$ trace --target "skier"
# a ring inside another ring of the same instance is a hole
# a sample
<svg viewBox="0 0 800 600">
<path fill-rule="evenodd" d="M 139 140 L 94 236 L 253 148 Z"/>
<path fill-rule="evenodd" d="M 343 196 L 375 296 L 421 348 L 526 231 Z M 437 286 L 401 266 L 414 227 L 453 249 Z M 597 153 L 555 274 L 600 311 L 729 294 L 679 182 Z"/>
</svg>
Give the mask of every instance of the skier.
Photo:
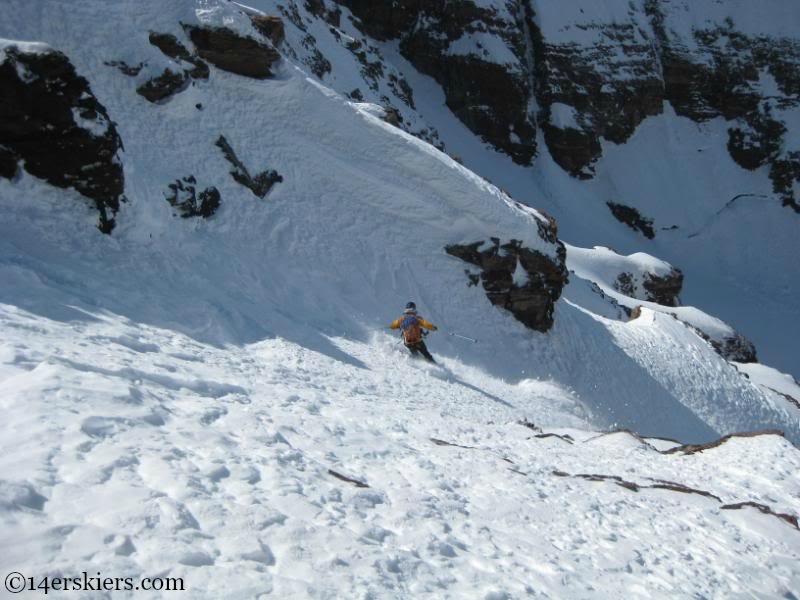
<svg viewBox="0 0 800 600">
<path fill-rule="evenodd" d="M 434 363 L 436 362 L 429 352 L 422 338 L 429 333 L 422 328 L 433 331 L 438 329 L 435 325 L 429 322 L 417 314 L 415 302 L 408 302 L 402 315 L 393 321 L 389 326 L 390 329 L 401 329 L 401 335 L 404 343 L 414 357 L 419 353 L 428 361 Z"/>
</svg>

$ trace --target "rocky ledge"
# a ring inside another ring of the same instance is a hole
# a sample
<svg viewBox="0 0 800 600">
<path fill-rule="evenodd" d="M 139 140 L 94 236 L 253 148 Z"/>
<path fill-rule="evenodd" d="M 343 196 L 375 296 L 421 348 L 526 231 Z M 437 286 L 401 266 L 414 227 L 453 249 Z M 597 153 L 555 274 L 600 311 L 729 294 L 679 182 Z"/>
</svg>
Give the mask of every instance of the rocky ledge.
<svg viewBox="0 0 800 600">
<path fill-rule="evenodd" d="M 525 247 L 521 241 L 513 239 L 503 244 L 499 238 L 493 237 L 486 241 L 450 245 L 445 248 L 445 252 L 481 269 L 478 274 L 467 272 L 470 286 L 480 282 L 489 300 L 495 305 L 510 311 L 515 318 L 530 328 L 545 333 L 552 327 L 554 307 L 567 281 L 566 250 L 560 242 L 555 242 L 557 251 L 555 259 L 537 250 Z"/>
<path fill-rule="evenodd" d="M 529 78 L 524 28 L 519 19 L 520 3 L 512 2 L 495 7 L 464 0 L 457 1 L 439 0 L 424 2 L 417 0 L 340 0 L 339 4 L 347 7 L 357 19 L 356 25 L 366 34 L 377 40 L 398 40 L 401 54 L 420 71 L 432 77 L 442 86 L 448 107 L 469 128 L 486 142 L 509 155 L 516 163 L 530 165 L 536 153 L 536 126 L 531 107 L 532 91 Z M 494 52 L 487 51 L 486 45 L 496 47 Z"/>
<path fill-rule="evenodd" d="M 118 156 L 122 142 L 105 108 L 92 93 L 88 81 L 79 75 L 66 55 L 38 44 L 15 43 L 0 47 L 0 176 L 13 178 L 17 172 L 19 163 L 23 162 L 25 171 L 57 187 L 74 189 L 93 202 L 99 213 L 98 227 L 106 234 L 114 228 L 114 216 L 123 200 L 124 182 L 122 166 Z"/>
</svg>

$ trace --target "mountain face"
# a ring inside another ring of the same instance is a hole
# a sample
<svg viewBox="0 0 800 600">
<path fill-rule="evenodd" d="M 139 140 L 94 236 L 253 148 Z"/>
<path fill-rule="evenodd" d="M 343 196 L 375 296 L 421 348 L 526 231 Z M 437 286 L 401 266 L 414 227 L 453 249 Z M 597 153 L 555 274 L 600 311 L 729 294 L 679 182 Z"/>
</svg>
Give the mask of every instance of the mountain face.
<svg viewBox="0 0 800 600">
<path fill-rule="evenodd" d="M 237 212 L 228 202 L 243 195 L 266 203 L 291 180 L 279 167 L 283 154 L 254 152 L 298 133 L 277 129 L 259 97 L 246 106 L 229 91 L 238 109 L 223 112 L 216 96 L 202 102 L 202 96 L 220 89 L 212 71 L 236 84 L 284 86 L 292 60 L 347 95 L 349 111 L 380 122 L 394 135 L 418 137 L 427 161 L 449 165 L 451 176 L 427 175 L 420 181 L 448 181 L 446 187 L 422 183 L 410 196 L 391 173 L 371 184 L 376 198 L 358 221 L 372 222 L 374 212 L 406 214 L 418 257 L 429 265 L 431 253 L 441 262 L 440 282 L 465 273 L 458 285 L 484 291 L 485 299 L 532 331 L 550 334 L 558 324 L 558 302 L 566 302 L 622 324 L 641 315 L 643 308 L 675 318 L 737 369 L 758 361 L 761 348 L 727 322 L 682 302 L 692 275 L 714 276 L 702 261 L 669 262 L 640 251 L 627 255 L 600 245 L 590 249 L 563 243 L 555 219 L 493 186 L 487 178 L 513 178 L 517 190 L 534 173 L 543 189 L 576 196 L 573 202 L 556 206 L 568 233 L 579 235 L 596 216 L 596 195 L 609 187 L 624 197 L 621 187 L 653 191 L 648 177 L 625 173 L 602 152 L 633 158 L 637 130 L 672 106 L 665 124 L 672 133 L 688 116 L 697 123 L 725 121 L 730 140 L 714 154 L 730 151 L 734 169 L 753 146 L 743 132 L 780 132 L 764 156 L 777 162 L 747 165 L 771 177 L 791 138 L 776 119 L 790 119 L 797 99 L 793 65 L 796 46 L 771 19 L 772 36 L 752 34 L 767 25 L 754 23 L 741 32 L 730 17 L 713 27 L 714 9 L 667 2 L 558 8 L 547 3 L 413 3 L 311 2 L 274 5 L 264 0 L 260 9 L 222 1 L 194 10 L 189 2 L 175 13 L 152 14 L 153 24 L 126 48 L 104 47 L 87 61 L 69 38 L 58 39 L 64 50 L 36 41 L 3 41 L 0 70 L 3 80 L 2 165 L 12 198 L 19 191 L 24 173 L 90 200 L 98 210 L 98 228 L 109 235 L 119 219 L 132 237 L 166 226 L 140 198 L 162 198 L 160 210 L 185 219 L 213 220 L 221 213 Z M 652 198 L 647 202 L 682 223 L 667 228 L 625 202 L 605 202 L 606 220 L 593 222 L 596 236 L 613 241 L 655 241 L 714 209 L 685 206 L 687 199 Z M 769 396 L 776 412 L 767 422 L 792 424 L 795 399 L 756 377 L 755 388 Z M 674 256 L 695 240 L 705 252 L 713 252 L 716 239 L 705 239 L 702 227 L 684 239 L 671 237 L 654 247 Z M 451 228 L 419 225 L 425 219 L 442 220 L 435 198 L 451 211 L 471 213 Z M 325 218 L 317 229 L 305 217 L 308 239 L 320 239 L 330 220 L 350 231 L 349 210 Z M 327 192 L 360 198 L 364 192 L 327 173 Z M 792 277 L 789 266 L 760 273 L 768 286 Z M 424 142 L 447 151 L 451 142 L 466 143 L 467 158 L 442 154 Z M 140 199 L 118 217 L 126 190 L 135 190 Z M 771 205 L 784 216 L 782 233 L 792 229 L 793 211 Z M 221 339 L 238 339 L 247 328 L 220 329 Z M 668 176 L 680 176 L 681 159 L 670 158 Z M 477 175 L 456 165 L 483 160 Z M 772 96 L 764 95 L 768 76 L 777 83 Z M 167 129 L 159 129 L 159 119 L 180 117 Z M 780 261 L 792 250 L 789 246 L 768 257 Z M 270 330 L 269 320 L 256 319 L 255 330 Z M 742 194 L 725 203 L 715 216 L 732 207 Z M 264 139 L 249 133 L 260 121 Z M 554 162 L 543 164 L 542 148 L 546 147 Z M 341 163 L 347 173 L 361 158 Z M 725 186 L 713 178 L 703 180 L 706 186 Z M 48 38 L 34 28 L 27 38 Z M 308 113 L 296 121 L 301 133 Z M 319 129 L 339 130 L 326 121 Z M 96 94 L 96 84 L 112 91 Z M 782 306 L 780 292 L 770 302 Z M 696 401 L 677 394 L 682 404 Z M 306 163 L 292 170 L 314 170 Z M 578 203 L 593 197 L 593 207 Z M 370 94 L 383 104 L 366 102 Z M 217 259 L 232 260 L 226 250 Z"/>
<path fill-rule="evenodd" d="M 27 172 L 61 188 L 72 187 L 94 202 L 99 212 L 99 228 L 108 234 L 114 227 L 113 217 L 124 198 L 124 179 L 118 155 L 122 146 L 121 140 L 106 110 L 92 93 L 88 81 L 77 74 L 68 58 L 63 54 L 41 46 L 23 44 L 0 47 L 3 57 L 0 67 L 0 83 L 3 88 L 0 105 L 0 176 L 10 179 L 16 177 L 19 161 L 23 161 Z"/>
<path fill-rule="evenodd" d="M 3 570 L 33 576 L 82 572 L 87 560 L 106 576 L 181 576 L 193 597 L 519 597 L 713 596 L 790 597 L 799 579 L 800 389 L 794 377 L 798 327 L 796 239 L 796 11 L 788 2 L 757 10 L 745 2 L 404 2 L 220 0 L 6 1 L 0 26 L 0 381 L 5 419 L 0 428 L 0 505 Z M 439 365 L 418 364 L 386 327 L 410 299 L 438 329 L 425 339 Z"/>
<path fill-rule="evenodd" d="M 395 43 L 402 57 L 441 86 L 449 109 L 476 135 L 523 166 L 531 164 L 537 153 L 537 129 L 541 129 L 548 151 L 561 167 L 577 178 L 595 177 L 595 164 L 602 153 L 600 138 L 623 145 L 646 117 L 662 114 L 666 102 L 677 114 L 701 123 L 722 116 L 729 124 L 727 146 L 733 160 L 749 171 L 767 166 L 775 195 L 795 211 L 800 210 L 794 189 L 800 167 L 796 142 L 787 132 L 787 125 L 793 125 L 800 98 L 800 45 L 788 28 L 759 30 L 740 3 L 728 3 L 728 10 L 744 22 L 739 26 L 718 3 L 649 0 L 642 2 L 564 3 L 543 1 L 443 2 L 341 0 L 338 4 L 349 9 L 353 25 L 372 40 Z M 329 21 L 333 30 L 341 25 L 341 10 L 320 0 L 305 3 L 306 11 Z M 788 3 L 778 3 L 771 24 L 785 16 L 797 20 Z M 395 99 L 414 109 L 407 83 L 402 94 L 395 89 Z M 383 61 L 372 62 L 374 77 L 382 76 Z M 291 2 L 284 12 L 299 16 L 299 8 Z M 301 16 L 294 23 L 304 26 Z"/>
<path fill-rule="evenodd" d="M 522 201 L 555 215 L 562 235 L 585 246 L 610 245 L 627 253 L 644 251 L 669 261 L 686 274 L 685 293 L 690 301 L 733 322 L 769 360 L 798 376 L 796 362 L 788 359 L 800 338 L 795 298 L 799 291 L 792 257 L 796 253 L 798 146 L 795 134 L 800 113 L 797 77 L 800 54 L 796 33 L 799 18 L 791 2 L 775 2 L 765 12 L 745 2 L 616 1 L 563 3 L 546 1 L 370 2 L 325 0 L 279 3 L 257 0 L 251 5 L 286 19 L 285 51 L 329 86 L 352 99 L 377 103 L 393 112 L 397 126 L 433 144 Z M 755 250 L 768 239 L 769 251 Z"/>
</svg>

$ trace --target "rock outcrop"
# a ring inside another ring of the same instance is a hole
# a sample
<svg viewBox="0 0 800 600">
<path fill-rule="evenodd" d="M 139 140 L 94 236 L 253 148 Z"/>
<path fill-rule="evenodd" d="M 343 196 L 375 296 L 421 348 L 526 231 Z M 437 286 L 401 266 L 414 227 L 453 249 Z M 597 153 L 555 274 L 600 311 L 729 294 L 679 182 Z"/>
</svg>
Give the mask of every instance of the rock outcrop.
<svg viewBox="0 0 800 600">
<path fill-rule="evenodd" d="M 800 151 L 789 131 L 800 102 L 800 42 L 775 34 L 744 33 L 745 26 L 724 18 L 726 11 L 682 0 L 647 0 L 641 3 L 613 0 L 588 10 L 582 2 L 564 3 L 516 0 L 477 1 L 471 0 L 324 0 L 289 0 L 281 9 L 285 17 L 304 32 L 302 58 L 320 78 L 330 72 L 330 61 L 321 59 L 310 25 L 314 17 L 327 21 L 335 38 L 360 61 L 363 80 L 376 96 L 366 100 L 389 104 L 391 94 L 413 109 L 413 89 L 397 84 L 402 78 L 371 41 L 392 41 L 412 66 L 439 82 L 448 107 L 471 131 L 521 165 L 530 164 L 537 153 L 536 140 L 538 128 L 554 161 L 575 178 L 592 179 L 604 142 L 625 144 L 645 118 L 662 114 L 666 103 L 679 115 L 701 122 L 721 116 L 729 122 L 727 147 L 733 159 L 745 169 L 768 168 L 774 193 L 788 206 L 800 211 L 796 191 L 800 182 Z M 338 29 L 337 4 L 350 10 L 350 19 L 364 37 L 356 40 Z M 425 127 L 404 127 L 422 138 Z"/>
<path fill-rule="evenodd" d="M 184 28 L 195 46 L 200 57 L 221 69 L 240 75 L 257 79 L 265 79 L 273 76 L 273 66 L 280 58 L 280 54 L 272 47 L 249 37 L 244 37 L 232 30 L 224 27 L 199 26 L 184 24 Z"/>
<path fill-rule="evenodd" d="M 220 136 L 216 142 L 215 145 L 221 149 L 226 160 L 230 163 L 233 168 L 230 173 L 234 180 L 251 190 L 258 197 L 263 199 L 275 184 L 283 181 L 283 177 L 274 170 L 267 170 L 260 172 L 253 176 L 237 156 L 227 140 L 224 136 Z"/>
<path fill-rule="evenodd" d="M 189 84 L 190 80 L 186 72 L 175 72 L 167 68 L 162 74 L 145 82 L 136 89 L 137 93 L 152 103 L 157 103 L 162 102 L 173 95 L 185 89 Z"/>
<path fill-rule="evenodd" d="M 739 333 L 733 330 L 729 330 L 724 334 L 714 331 L 706 331 L 691 324 L 687 323 L 685 324 L 691 328 L 701 337 L 709 343 L 717 353 L 727 360 L 742 363 L 752 363 L 758 361 L 756 349 L 755 345 L 749 340 Z"/>
<path fill-rule="evenodd" d="M 639 211 L 635 208 L 620 204 L 607 201 L 607 205 L 615 218 L 619 221 L 627 225 L 633 230 L 641 232 L 647 238 L 652 240 L 655 236 L 655 232 L 653 228 L 653 220 L 642 216 Z"/>
<path fill-rule="evenodd" d="M 565 266 L 566 253 L 563 244 L 558 243 L 556 258 L 523 246 L 521 241 L 513 239 L 502 245 L 500 238 L 490 238 L 489 242 L 482 241 L 461 245 L 450 245 L 445 248 L 446 252 L 480 269 L 479 279 L 488 298 L 493 304 L 509 310 L 516 318 L 528 327 L 545 333 L 552 327 L 554 306 L 567 280 L 567 270 Z M 470 285 L 476 284 L 478 279 L 470 278 Z"/>
<path fill-rule="evenodd" d="M 800 148 L 787 146 L 787 129 L 781 115 L 785 111 L 800 108 L 800 40 L 742 33 L 730 19 L 714 25 L 691 30 L 691 39 L 683 39 L 673 33 L 673 21 L 681 18 L 682 2 L 648 0 L 646 7 L 661 54 L 665 96 L 678 114 L 700 122 L 721 116 L 730 122 L 728 148 L 733 159 L 742 167 L 750 170 L 768 165 L 773 186 L 773 191 L 781 197 L 784 205 L 800 211 L 793 189 L 794 184 L 800 182 Z"/>
<path fill-rule="evenodd" d="M 177 61 L 181 61 L 192 67 L 185 73 L 194 79 L 207 79 L 209 76 L 209 69 L 207 64 L 196 55 L 191 53 L 174 35 L 165 33 L 154 32 L 150 32 L 149 39 L 150 43 L 158 48 L 164 55 Z"/>
<path fill-rule="evenodd" d="M 511 2 L 493 7 L 464 0 L 453 2 L 442 0 L 423 2 L 416 0 L 341 0 L 340 4 L 347 6 L 358 19 L 357 26 L 366 34 L 378 40 L 398 40 L 401 53 L 420 71 L 434 78 L 442 86 L 448 107 L 464 124 L 488 143 L 507 154 L 518 164 L 530 164 L 536 153 L 536 125 L 531 109 L 532 89 L 523 30 L 518 17 L 523 3 Z M 484 48 L 480 40 L 503 49 L 498 53 L 491 53 Z"/>
<path fill-rule="evenodd" d="M 137 93 L 152 103 L 163 103 L 174 95 L 188 88 L 192 81 L 208 79 L 210 72 L 208 65 L 196 55 L 192 53 L 172 34 L 150 31 L 149 40 L 151 44 L 159 49 L 167 58 L 171 59 L 171 64 L 158 75 L 149 79 L 137 87 Z M 110 66 L 115 66 L 124 74 L 131 76 L 137 76 L 146 63 L 142 63 L 134 70 L 121 61 L 106 62 Z"/>
<path fill-rule="evenodd" d="M 679 295 L 682 289 L 683 279 L 683 275 L 680 269 L 674 267 L 671 271 L 665 275 L 647 274 L 642 278 L 642 286 L 645 291 L 647 300 L 666 306 L 677 306 L 679 303 Z"/>
<path fill-rule="evenodd" d="M 270 40 L 273 46 L 277 47 L 285 40 L 285 31 L 283 22 L 279 17 L 270 15 L 256 14 L 251 16 L 251 21 L 255 29 Z"/>
<path fill-rule="evenodd" d="M 557 164 L 575 177 L 588 178 L 594 175 L 594 164 L 601 154 L 600 137 L 618 144 L 625 143 L 645 117 L 662 112 L 663 88 L 654 47 L 646 32 L 634 21 L 596 21 L 597 15 L 589 17 L 577 6 L 568 5 L 554 14 L 552 8 L 542 7 L 541 13 L 529 12 L 527 18 L 535 58 L 536 97 L 541 108 L 539 118 L 550 153 Z"/>
<path fill-rule="evenodd" d="M 206 188 L 198 194 L 196 190 L 197 179 L 191 174 L 168 185 L 170 192 L 166 197 L 167 202 L 177 210 L 177 214 L 183 218 L 197 217 L 208 218 L 216 212 L 221 202 L 221 195 L 215 186 Z"/>
<path fill-rule="evenodd" d="M 105 108 L 92 93 L 88 81 L 79 75 L 66 55 L 51 49 L 26 51 L 27 46 L 11 44 L 0 48 L 0 176 L 13 177 L 21 160 L 27 172 L 57 187 L 72 188 L 93 201 L 99 213 L 99 229 L 107 234 L 114 228 L 114 216 L 123 200 L 124 182 L 122 166 L 118 154 L 122 147 L 122 142 Z"/>
<path fill-rule="evenodd" d="M 141 62 L 137 65 L 130 65 L 123 61 L 107 61 L 103 63 L 107 66 L 113 67 L 119 70 L 123 74 L 129 77 L 136 77 L 145 66 L 145 62 Z"/>
<path fill-rule="evenodd" d="M 679 295 L 682 289 L 683 275 L 679 269 L 673 267 L 667 274 L 660 274 L 645 272 L 626 272 L 620 273 L 614 283 L 614 288 L 619 292 L 630 297 L 657 303 L 666 306 L 677 306 L 679 302 Z"/>
</svg>

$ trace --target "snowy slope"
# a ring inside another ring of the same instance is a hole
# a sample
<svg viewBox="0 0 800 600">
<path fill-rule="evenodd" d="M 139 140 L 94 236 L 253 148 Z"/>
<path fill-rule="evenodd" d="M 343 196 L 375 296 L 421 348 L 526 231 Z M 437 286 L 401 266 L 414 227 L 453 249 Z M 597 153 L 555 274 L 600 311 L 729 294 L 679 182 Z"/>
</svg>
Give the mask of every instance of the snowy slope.
<svg viewBox="0 0 800 600">
<path fill-rule="evenodd" d="M 503 236 L 552 253 L 536 232 L 537 216 L 446 155 L 374 117 L 374 110 L 321 86 L 286 59 L 276 79 L 257 81 L 217 70 L 165 103 L 153 106 L 135 93 L 135 84 L 104 61 L 146 62 L 155 74 L 169 62 L 147 39 L 150 30 L 184 35 L 179 22 L 223 23 L 249 32 L 249 23 L 234 5 L 220 1 L 122 2 L 108 5 L 82 0 L 73 3 L 11 1 L 0 37 L 46 43 L 66 53 L 109 111 L 123 140 L 127 198 L 111 237 L 95 230 L 96 216 L 76 192 L 55 189 L 23 172 L 13 182 L 0 178 L 0 380 L 4 418 L 0 440 L 0 507 L 4 571 L 65 576 L 91 567 L 114 576 L 183 575 L 194 597 L 253 597 L 266 592 L 297 597 L 447 595 L 489 597 L 644 594 L 656 596 L 751 592 L 779 596 L 799 587 L 800 536 L 790 523 L 751 507 L 730 511 L 722 506 L 751 501 L 797 517 L 800 408 L 753 383 L 681 322 L 646 307 L 638 320 L 625 323 L 578 273 L 556 307 L 555 327 L 545 335 L 528 330 L 466 283 L 463 263 L 443 252 L 445 245 Z M 443 330 L 428 340 L 443 369 L 414 364 L 384 327 L 410 298 Z M 179 219 L 164 198 L 169 183 L 191 174 L 222 192 L 222 208 L 209 220 Z M 627 434 L 596 437 L 596 431 L 618 428 L 689 442 L 707 442 L 734 431 L 779 428 L 787 434 L 733 440 L 699 455 L 665 454 Z M 252 169 L 275 168 L 285 179 L 262 201 L 236 183 L 214 142 L 223 133 Z M 647 487 L 666 479 L 718 497 Z M 589 473 L 620 477 L 636 486 L 571 476 Z M 371 486 L 362 489 L 329 473 L 328 469 Z M 476 345 L 446 333 L 461 333 L 481 340 Z M 535 436 L 553 431 L 572 439 Z"/>
<path fill-rule="evenodd" d="M 450 359 L 444 372 L 410 363 L 391 340 L 381 335 L 367 345 L 339 338 L 331 341 L 351 358 L 351 365 L 280 338 L 220 349 L 178 333 L 98 313 L 91 322 L 57 322 L 5 305 L 0 316 L 4 330 L 3 410 L 6 415 L 1 472 L 18 476 L 1 482 L 3 569 L 33 576 L 69 576 L 84 570 L 134 579 L 161 574 L 182 578 L 192 597 L 338 597 L 368 594 L 375 597 L 598 597 L 785 596 L 800 585 L 800 533 L 792 524 L 749 505 L 733 511 L 722 507 L 750 501 L 796 517 L 800 509 L 800 452 L 778 435 L 734 439 L 698 454 L 661 454 L 676 443 L 639 440 L 626 433 L 599 435 L 586 430 L 586 413 L 551 386 L 504 383 Z M 519 424 L 522 414 L 532 423 L 549 423 L 544 431 Z M 139 591 L 130 597 L 156 597 Z"/>
<path fill-rule="evenodd" d="M 765 166 L 749 172 L 734 162 L 727 148 L 728 130 L 741 124 L 719 117 L 699 123 L 678 115 L 667 101 L 659 114 L 645 118 L 625 143 L 617 145 L 601 137 L 602 156 L 594 166 L 594 179 L 577 181 L 554 162 L 541 134 L 533 168 L 518 165 L 482 141 L 447 108 L 445 95 L 436 80 L 421 74 L 402 56 L 396 41 L 380 42 L 369 38 L 354 25 L 345 3 L 326 2 L 342 11 L 335 28 L 311 10 L 317 3 L 251 0 L 250 5 L 273 14 L 290 5 L 296 18 L 287 22 L 287 49 L 311 65 L 316 51 L 328 59 L 328 70 L 319 74 L 324 83 L 345 95 L 357 88 L 367 101 L 397 106 L 405 121 L 403 127 L 444 146 L 447 152 L 521 201 L 546 210 L 558 219 L 561 237 L 580 247 L 609 246 L 624 254 L 647 252 L 681 268 L 686 276 L 684 301 L 718 316 L 755 343 L 761 360 L 800 378 L 797 361 L 800 315 L 798 308 L 797 213 L 780 206 Z M 529 4 L 546 41 L 590 50 L 596 43 L 608 49 L 598 70 L 624 91 L 627 80 L 640 76 L 633 67 L 645 69 L 645 75 L 661 78 L 660 65 L 650 48 L 657 45 L 647 11 L 648 2 L 613 0 L 562 3 L 534 0 Z M 665 29 L 676 47 L 684 48 L 697 62 L 714 61 L 697 47 L 695 32 L 731 28 L 755 39 L 796 40 L 800 14 L 791 0 L 777 0 L 764 7 L 745 2 L 690 2 L 666 1 L 655 3 L 664 14 Z M 762 71 L 757 82 L 747 81 L 747 91 L 774 105 L 769 110 L 787 126 L 781 153 L 796 151 L 800 108 L 789 103 L 769 100 L 780 97 L 770 72 Z M 525 66 L 509 59 L 510 43 L 497 33 L 470 41 L 459 39 L 459 52 L 502 65 L 525 78 Z M 616 220 L 607 208 L 608 201 L 633 207 L 655 222 L 656 238 L 649 241 Z M 494 12 L 500 23 L 514 22 L 513 8 L 527 3 L 495 1 L 475 3 Z M 549 108 L 551 121 L 559 127 L 574 123 L 574 108 L 558 102 Z M 356 55 L 363 50 L 368 63 L 381 65 L 385 77 L 363 77 L 364 67 Z M 390 81 L 404 79 L 413 93 L 412 106 Z M 615 45 L 613 28 L 630 37 Z"/>
</svg>

